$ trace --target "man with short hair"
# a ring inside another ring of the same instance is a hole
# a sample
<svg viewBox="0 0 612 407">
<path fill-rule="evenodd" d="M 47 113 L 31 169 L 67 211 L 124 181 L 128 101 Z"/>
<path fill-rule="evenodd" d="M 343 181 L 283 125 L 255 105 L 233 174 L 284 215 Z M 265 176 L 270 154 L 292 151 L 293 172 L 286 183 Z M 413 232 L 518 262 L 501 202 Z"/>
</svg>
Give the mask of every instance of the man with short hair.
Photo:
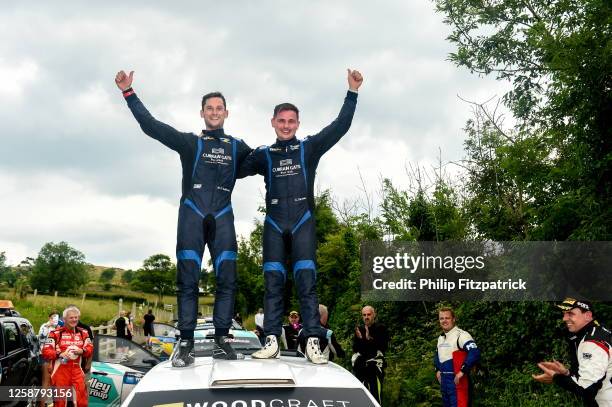
<svg viewBox="0 0 612 407">
<path fill-rule="evenodd" d="M 338 117 L 329 125 L 315 135 L 300 140 L 295 137 L 299 126 L 299 110 L 292 103 L 281 103 L 274 108 L 271 124 L 276 134 L 276 141 L 273 145 L 260 147 L 249 156 L 241 168 L 240 177 L 257 174 L 263 175 L 266 188 L 266 214 L 263 233 L 263 264 L 265 288 L 264 310 L 265 314 L 264 327 L 267 342 L 262 349 L 251 356 L 259 359 L 280 357 L 278 338 L 281 334 L 284 309 L 283 293 L 288 272 L 292 272 L 299 299 L 304 334 L 307 339 L 306 357 L 315 364 L 328 363 L 320 351 L 319 341 L 325 334 L 320 325 L 316 289 L 315 251 L 316 247 L 314 209 L 314 183 L 317 165 L 323 154 L 333 147 L 350 128 L 357 101 L 357 92 L 363 81 L 361 73 L 349 69 L 347 77 L 349 88 Z"/>
<path fill-rule="evenodd" d="M 183 174 L 177 234 L 177 296 L 180 338 L 171 358 L 173 367 L 186 367 L 194 363 L 194 331 L 196 326 L 201 263 L 205 245 L 208 244 L 216 277 L 216 289 L 213 319 L 215 330 L 215 347 L 212 357 L 222 359 L 237 359 L 237 355 L 227 341 L 232 321 L 236 291 L 236 269 L 237 247 L 231 201 L 231 195 L 234 187 L 238 168 L 251 149 L 241 140 L 225 134 L 223 124 L 228 115 L 225 98 L 220 92 L 214 92 L 203 95 L 200 115 L 204 120 L 206 129 L 198 136 L 192 133 L 183 133 L 155 119 L 144 106 L 132 89 L 133 71 L 128 75 L 122 70 L 116 76 L 115 80 L 134 116 L 146 134 L 180 154 Z"/>
<path fill-rule="evenodd" d="M 76 306 L 69 306 L 63 311 L 64 326 L 56 329 L 50 333 L 43 347 L 42 352 L 44 358 L 49 361 L 53 361 L 53 370 L 51 374 L 51 382 L 52 386 L 73 387 L 76 398 L 76 406 L 88 406 L 88 394 L 85 382 L 85 375 L 81 366 L 81 359 L 90 357 L 93 352 L 93 345 L 86 330 L 78 327 L 80 311 Z M 54 406 L 62 407 L 66 405 L 66 400 L 54 400 Z"/>
<path fill-rule="evenodd" d="M 389 337 L 388 331 L 384 325 L 376 321 L 376 311 L 372 306 L 367 305 L 361 309 L 361 314 L 364 325 L 355 327 L 355 334 L 353 338 L 353 354 L 351 360 L 354 374 L 365 386 L 380 404 L 382 401 L 382 388 L 384 380 L 386 364 L 385 355 L 388 347 Z"/>
<path fill-rule="evenodd" d="M 472 399 L 472 384 L 470 378 L 470 370 L 480 359 L 480 351 L 472 337 L 468 332 L 460 329 L 456 326 L 455 314 L 452 308 L 444 307 L 439 310 L 439 323 L 443 331 L 438 340 L 434 363 L 436 371 L 436 377 L 441 387 L 442 399 L 444 407 L 466 407 L 471 405 Z"/>
<path fill-rule="evenodd" d="M 121 338 L 125 338 L 127 337 L 126 333 L 127 323 L 125 316 L 126 314 L 124 310 L 121 310 L 120 313 L 119 317 L 115 320 L 114 324 L 114 328 L 116 331 L 116 337 Z"/>
<path fill-rule="evenodd" d="M 149 309 L 147 315 L 146 313 L 143 317 L 143 326 L 144 336 L 155 336 L 153 324 L 155 317 L 153 313 L 152 309 Z"/>
<path fill-rule="evenodd" d="M 563 311 L 563 319 L 569 332 L 568 341 L 571 358 L 569 369 L 557 361 L 548 362 L 544 361 L 537 364 L 543 373 L 536 375 L 532 375 L 536 381 L 547 384 L 554 383 L 576 395 L 583 400 L 585 406 L 589 407 L 602 406 L 612 407 L 612 358 L 610 354 L 612 347 L 612 333 L 597 322 L 594 317 L 593 305 L 588 301 L 567 298 L 560 304 L 556 306 Z"/>
<path fill-rule="evenodd" d="M 329 317 L 329 312 L 327 307 L 323 304 L 319 304 L 320 321 L 322 328 L 326 330 L 326 335 L 325 339 L 322 343 L 321 347 L 324 355 L 329 361 L 333 361 L 337 357 L 341 358 L 345 357 L 345 352 L 341 346 L 338 342 L 334 333 L 330 328 L 328 323 Z"/>
</svg>

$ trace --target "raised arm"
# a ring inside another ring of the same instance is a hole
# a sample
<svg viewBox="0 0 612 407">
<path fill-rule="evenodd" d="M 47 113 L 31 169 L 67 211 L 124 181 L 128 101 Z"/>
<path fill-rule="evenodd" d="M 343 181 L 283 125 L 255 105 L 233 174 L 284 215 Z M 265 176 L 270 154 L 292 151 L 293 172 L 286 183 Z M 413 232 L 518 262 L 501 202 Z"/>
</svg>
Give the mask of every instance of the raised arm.
<svg viewBox="0 0 612 407">
<path fill-rule="evenodd" d="M 311 143 L 313 147 L 313 151 L 317 152 L 319 156 L 323 154 L 339 141 L 342 136 L 347 133 L 351 125 L 357 102 L 357 92 L 363 82 L 363 77 L 359 71 L 347 69 L 347 78 L 349 89 L 346 96 L 338 117 L 330 124 L 317 134 L 306 139 L 307 142 Z"/>
<path fill-rule="evenodd" d="M 123 70 L 118 72 L 115 78 L 116 86 L 121 90 L 126 101 L 129 107 L 144 133 L 160 142 L 170 148 L 180 153 L 188 151 L 191 140 L 194 136 L 190 134 L 180 132 L 168 125 L 155 119 L 149 112 L 134 92 L 132 86 L 134 71 L 127 74 Z"/>
</svg>

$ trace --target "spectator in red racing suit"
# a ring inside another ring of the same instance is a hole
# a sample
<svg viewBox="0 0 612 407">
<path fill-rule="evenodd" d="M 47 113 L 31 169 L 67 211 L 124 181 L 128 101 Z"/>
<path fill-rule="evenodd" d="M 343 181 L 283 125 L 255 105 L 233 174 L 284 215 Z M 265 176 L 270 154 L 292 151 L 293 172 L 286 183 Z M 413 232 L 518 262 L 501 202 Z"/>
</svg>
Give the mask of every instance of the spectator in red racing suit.
<svg viewBox="0 0 612 407">
<path fill-rule="evenodd" d="M 93 345 L 86 330 L 77 326 L 80 315 L 79 309 L 74 306 L 70 306 L 63 311 L 64 326 L 58 328 L 50 333 L 42 350 L 43 358 L 53 362 L 53 369 L 51 375 L 51 382 L 53 386 L 74 387 L 76 401 L 75 406 L 79 407 L 88 406 L 88 399 L 87 388 L 85 384 L 85 375 L 81 367 L 81 357 L 87 358 L 93 354 Z M 66 405 L 66 400 L 54 400 L 54 406 L 62 407 Z"/>
</svg>

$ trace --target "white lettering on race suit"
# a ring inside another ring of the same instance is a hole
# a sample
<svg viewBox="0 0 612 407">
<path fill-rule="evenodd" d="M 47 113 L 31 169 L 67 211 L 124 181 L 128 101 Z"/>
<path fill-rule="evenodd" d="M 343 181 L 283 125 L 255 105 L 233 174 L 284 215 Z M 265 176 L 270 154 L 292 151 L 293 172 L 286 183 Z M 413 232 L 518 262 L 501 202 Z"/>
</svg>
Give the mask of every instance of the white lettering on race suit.
<svg viewBox="0 0 612 407">
<path fill-rule="evenodd" d="M 202 156 L 205 162 L 209 163 L 227 165 L 229 161 L 230 163 L 232 160 L 232 156 L 230 155 L 219 154 L 203 153 Z"/>
<path fill-rule="evenodd" d="M 301 169 L 302 168 L 300 164 L 295 164 L 293 165 L 274 167 L 273 166 L 272 171 L 276 177 L 279 177 L 291 175 L 298 175 Z"/>
</svg>

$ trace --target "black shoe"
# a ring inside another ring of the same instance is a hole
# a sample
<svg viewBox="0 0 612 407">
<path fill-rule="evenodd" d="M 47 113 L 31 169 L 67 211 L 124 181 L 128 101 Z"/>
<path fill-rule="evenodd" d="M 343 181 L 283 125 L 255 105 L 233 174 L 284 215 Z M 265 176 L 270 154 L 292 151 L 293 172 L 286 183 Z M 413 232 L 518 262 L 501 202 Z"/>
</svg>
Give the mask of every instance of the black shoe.
<svg viewBox="0 0 612 407">
<path fill-rule="evenodd" d="M 227 336 L 215 336 L 215 346 L 213 350 L 213 359 L 235 360 L 244 358 L 243 354 L 237 354 L 231 346 L 230 343 L 226 342 Z"/>
<path fill-rule="evenodd" d="M 194 339 L 181 339 L 176 345 L 171 357 L 171 362 L 173 367 L 187 367 L 193 364 L 195 360 L 194 343 Z"/>
</svg>

